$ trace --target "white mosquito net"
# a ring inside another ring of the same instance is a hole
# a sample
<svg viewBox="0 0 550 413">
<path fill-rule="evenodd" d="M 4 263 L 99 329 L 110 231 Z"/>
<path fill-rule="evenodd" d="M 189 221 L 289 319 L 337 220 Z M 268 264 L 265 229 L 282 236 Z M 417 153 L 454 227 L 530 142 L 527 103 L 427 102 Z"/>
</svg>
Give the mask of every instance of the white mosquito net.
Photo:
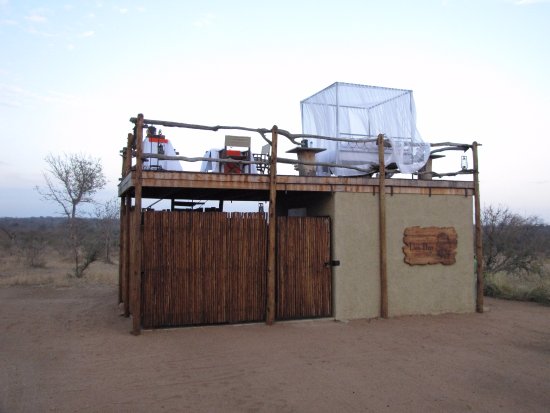
<svg viewBox="0 0 550 413">
<path fill-rule="evenodd" d="M 372 142 L 352 142 L 332 141 L 321 139 L 311 139 L 310 146 L 327 149 L 316 155 L 316 162 L 343 164 L 372 171 L 377 170 L 378 160 L 378 151 L 375 139 L 379 134 L 384 134 L 389 140 L 392 146 L 385 149 L 385 166 L 395 163 L 401 173 L 413 173 L 419 170 L 428 160 L 430 153 L 430 145 L 422 140 L 416 128 L 416 114 L 412 91 L 337 82 L 301 102 L 302 130 L 304 134 L 309 134 L 348 139 L 364 139 L 373 138 Z M 333 175 L 342 176 L 363 174 L 366 173 L 349 168 L 320 166 L 317 171 L 319 175 Z"/>
</svg>

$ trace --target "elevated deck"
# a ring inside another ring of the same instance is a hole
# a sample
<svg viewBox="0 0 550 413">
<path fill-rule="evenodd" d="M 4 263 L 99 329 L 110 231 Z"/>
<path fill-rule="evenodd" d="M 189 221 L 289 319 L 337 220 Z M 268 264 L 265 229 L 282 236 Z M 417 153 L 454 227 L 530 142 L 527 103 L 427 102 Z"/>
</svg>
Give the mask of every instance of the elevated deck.
<svg viewBox="0 0 550 413">
<path fill-rule="evenodd" d="M 269 199 L 269 175 L 207 173 L 195 172 L 142 171 L 142 198 L 165 198 L 213 200 L 234 200 L 265 201 Z M 276 192 L 325 193 L 344 192 L 377 193 L 379 186 L 379 179 L 362 176 L 354 177 L 322 177 L 280 175 L 276 177 Z M 385 179 L 386 194 L 453 195 L 472 196 L 474 192 L 474 182 L 468 181 L 401 179 Z M 128 195 L 133 196 L 135 187 L 135 171 L 132 171 L 123 178 L 119 185 L 119 196 Z"/>
</svg>

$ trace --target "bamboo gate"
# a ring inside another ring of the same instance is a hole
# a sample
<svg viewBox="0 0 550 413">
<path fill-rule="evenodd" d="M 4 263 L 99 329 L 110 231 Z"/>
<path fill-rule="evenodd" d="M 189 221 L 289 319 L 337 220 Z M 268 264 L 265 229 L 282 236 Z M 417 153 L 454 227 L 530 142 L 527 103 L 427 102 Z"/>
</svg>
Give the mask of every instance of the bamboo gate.
<svg viewBox="0 0 550 413">
<path fill-rule="evenodd" d="M 260 321 L 265 319 L 267 296 L 267 241 L 268 225 L 265 214 L 181 211 L 173 213 L 166 211 L 144 211 L 142 217 L 142 267 L 140 308 L 142 328 L 151 328 Z M 330 220 L 325 217 L 278 217 L 278 273 L 276 279 L 277 303 L 276 320 L 331 316 L 331 269 L 326 263 L 330 260 Z M 135 287 L 132 278 L 122 277 L 123 303 L 129 302 L 129 312 L 135 315 L 136 307 L 129 294 Z M 130 222 L 139 216 L 132 209 Z"/>
</svg>

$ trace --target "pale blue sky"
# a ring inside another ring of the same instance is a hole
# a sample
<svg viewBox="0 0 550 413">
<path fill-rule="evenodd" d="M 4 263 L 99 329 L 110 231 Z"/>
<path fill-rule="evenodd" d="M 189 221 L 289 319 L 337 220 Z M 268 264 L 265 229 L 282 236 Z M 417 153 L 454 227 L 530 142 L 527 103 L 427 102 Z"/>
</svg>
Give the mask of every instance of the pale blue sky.
<svg viewBox="0 0 550 413">
<path fill-rule="evenodd" d="M 533 0 L 317 1 L 30 1 L 0 0 L 0 120 L 3 126 L 0 166 L 0 216 L 56 215 L 56 206 L 43 203 L 32 187 L 42 184 L 43 158 L 49 153 L 84 152 L 102 159 L 110 184 L 100 196 L 106 199 L 115 195 L 120 171 L 119 152 L 132 125 L 127 120 L 141 111 L 148 118 L 207 124 L 229 124 L 269 128 L 274 124 L 294 132 L 301 132 L 299 101 L 337 81 L 414 90 L 419 133 L 428 141 L 481 142 L 480 157 L 482 204 L 503 204 L 524 215 L 537 214 L 550 224 L 550 75 L 550 2 Z M 221 136 L 167 129 L 163 130 L 182 154 L 198 156 L 223 142 Z"/>
</svg>

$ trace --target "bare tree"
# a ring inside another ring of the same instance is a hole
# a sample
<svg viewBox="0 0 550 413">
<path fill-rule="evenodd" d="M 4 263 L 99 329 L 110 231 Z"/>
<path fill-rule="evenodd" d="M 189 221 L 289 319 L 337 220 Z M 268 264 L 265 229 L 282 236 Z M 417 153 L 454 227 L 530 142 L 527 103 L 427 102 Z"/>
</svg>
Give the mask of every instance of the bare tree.
<svg viewBox="0 0 550 413">
<path fill-rule="evenodd" d="M 0 226 L 0 230 L 4 233 L 5 233 L 9 240 L 8 249 L 10 252 L 10 256 L 13 252 L 14 246 L 16 245 L 17 233 L 6 228 L 2 226 Z"/>
<path fill-rule="evenodd" d="M 94 212 L 95 217 L 98 221 L 98 226 L 104 249 L 104 260 L 108 263 L 112 263 L 111 256 L 111 249 L 113 242 L 119 216 L 120 208 L 118 202 L 118 198 L 114 198 L 101 205 L 96 206 L 95 213 Z"/>
<path fill-rule="evenodd" d="M 44 190 L 37 188 L 44 199 L 55 202 L 63 209 L 63 213 L 70 219 L 74 219 L 77 214 L 77 207 L 83 203 L 93 203 L 93 195 L 105 186 L 106 182 L 101 163 L 99 159 L 95 159 L 83 154 L 65 154 L 62 156 L 56 156 L 50 154 L 44 159 L 48 165 L 48 170 L 43 174 L 45 179 L 47 188 Z"/>
<path fill-rule="evenodd" d="M 540 270 L 540 248 L 544 225 L 541 219 L 535 216 L 523 217 L 502 206 L 494 207 L 490 206 L 483 209 L 482 214 L 483 236 L 484 268 L 487 273 L 493 273 L 504 271 L 509 273 L 536 272 Z"/>
<path fill-rule="evenodd" d="M 74 273 L 75 277 L 81 277 L 85 269 L 91 262 L 90 257 L 95 260 L 95 254 L 82 254 L 82 231 L 79 230 L 77 210 L 80 205 L 86 203 L 94 203 L 93 195 L 106 185 L 106 180 L 100 160 L 81 154 L 66 154 L 62 156 L 50 154 L 45 158 L 48 168 L 44 174 L 46 185 L 44 189 L 36 187 L 37 191 L 42 195 L 43 199 L 57 203 L 61 208 L 68 221 L 69 234 L 74 262 Z"/>
</svg>

